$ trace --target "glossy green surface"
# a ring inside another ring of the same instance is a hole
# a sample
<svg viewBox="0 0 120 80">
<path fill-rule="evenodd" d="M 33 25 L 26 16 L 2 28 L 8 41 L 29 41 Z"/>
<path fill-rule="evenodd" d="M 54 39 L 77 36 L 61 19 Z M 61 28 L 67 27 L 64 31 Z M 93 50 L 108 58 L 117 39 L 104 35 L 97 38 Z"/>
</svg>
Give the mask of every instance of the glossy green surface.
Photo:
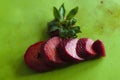
<svg viewBox="0 0 120 80">
<path fill-rule="evenodd" d="M 104 1 L 97 0 L 91 1 L 93 0 L 1 0 L 0 3 L 0 80 L 120 80 L 120 36 L 120 1 L 118 0 L 102 0 Z M 65 5 L 65 8 L 66 6 L 67 11 L 76 6 L 79 6 L 79 11 L 76 17 L 78 20 L 78 24 L 80 24 L 82 32 L 84 33 L 80 34 L 79 33 L 79 38 L 82 37 L 88 37 L 94 39 L 94 40 L 99 39 L 103 40 L 104 44 L 105 44 L 106 52 L 107 56 L 105 58 L 101 58 L 96 60 L 90 61 L 85 62 L 65 68 L 58 70 L 53 71 L 44 73 L 37 73 L 30 70 L 25 64 L 23 60 L 23 56 L 27 48 L 32 44 L 38 41 L 42 40 L 46 40 L 48 37 L 46 33 L 46 26 L 47 22 L 53 19 L 52 10 L 54 5 L 55 6 L 59 7 L 64 1 Z"/>
</svg>

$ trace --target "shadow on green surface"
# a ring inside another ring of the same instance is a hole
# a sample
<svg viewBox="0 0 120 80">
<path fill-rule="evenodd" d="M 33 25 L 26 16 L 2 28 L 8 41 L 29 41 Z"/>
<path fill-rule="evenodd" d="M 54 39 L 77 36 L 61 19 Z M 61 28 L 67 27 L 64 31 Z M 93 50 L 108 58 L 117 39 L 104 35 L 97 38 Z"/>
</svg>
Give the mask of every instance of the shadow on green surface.
<svg viewBox="0 0 120 80">
<path fill-rule="evenodd" d="M 49 72 L 50 71 L 46 72 L 37 72 L 32 70 L 26 65 L 24 61 L 24 57 L 22 56 L 16 61 L 16 65 L 18 65 L 14 68 L 15 72 L 15 76 L 18 77 L 25 77 L 35 75 L 41 74 L 45 74 Z"/>
<path fill-rule="evenodd" d="M 93 69 L 91 68 L 95 69 L 93 68 L 98 67 L 96 66 L 100 64 L 99 63 L 103 60 L 101 59 L 88 61 L 73 65 L 63 68 L 57 69 L 50 71 L 41 73 L 33 71 L 27 67 L 27 66 L 24 62 L 23 56 L 22 56 L 15 62 L 20 62 L 16 64 L 18 64 L 16 68 L 15 70 L 14 68 L 15 72 L 15 76 L 18 77 L 26 77 L 36 75 L 40 75 L 38 76 L 43 75 L 43 76 L 46 75 L 48 74 L 46 73 L 50 74 L 48 73 L 53 73 L 49 75 L 53 76 L 59 73 L 60 73 L 60 76 L 64 76 L 62 75 L 67 74 L 69 73 L 69 75 L 70 75 L 74 73 L 79 73 L 79 71 L 81 71 L 81 75 L 85 75 L 87 73 Z M 61 73 L 65 72 L 64 73 L 64 74 Z"/>
<path fill-rule="evenodd" d="M 19 58 L 20 59 L 16 61 L 20 62 L 16 64 L 18 64 L 15 71 L 15 75 L 18 77 L 23 77 L 33 75 L 37 73 L 28 68 L 24 61 L 23 56 Z"/>
</svg>

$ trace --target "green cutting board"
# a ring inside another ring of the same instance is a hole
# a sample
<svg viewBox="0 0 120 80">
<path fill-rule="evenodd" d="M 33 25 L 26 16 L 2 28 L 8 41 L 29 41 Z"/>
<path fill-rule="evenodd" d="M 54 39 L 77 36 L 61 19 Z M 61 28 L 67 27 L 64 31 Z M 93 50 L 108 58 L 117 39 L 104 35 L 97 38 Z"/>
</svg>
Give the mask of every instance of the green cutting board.
<svg viewBox="0 0 120 80">
<path fill-rule="evenodd" d="M 104 1 L 96 0 L 0 0 L 0 80 L 120 80 L 120 36 L 120 1 L 118 0 L 102 0 Z M 65 68 L 44 73 L 37 73 L 29 69 L 25 64 L 23 58 L 25 52 L 28 47 L 32 44 L 38 41 L 48 39 L 47 30 L 47 25 L 46 27 L 47 22 L 48 22 L 53 19 L 53 14 L 52 12 L 53 6 L 59 7 L 62 3 L 65 3 L 65 6 L 67 10 L 67 12 L 72 8 L 79 6 L 79 10 L 77 15 L 75 16 L 78 20 L 78 23 L 81 27 L 82 33 L 78 35 L 79 38 L 84 37 L 86 37 L 94 39 L 94 40 L 99 39 L 103 40 L 103 41 L 105 45 L 107 57 L 103 58 L 85 62 L 78 64 Z"/>
</svg>

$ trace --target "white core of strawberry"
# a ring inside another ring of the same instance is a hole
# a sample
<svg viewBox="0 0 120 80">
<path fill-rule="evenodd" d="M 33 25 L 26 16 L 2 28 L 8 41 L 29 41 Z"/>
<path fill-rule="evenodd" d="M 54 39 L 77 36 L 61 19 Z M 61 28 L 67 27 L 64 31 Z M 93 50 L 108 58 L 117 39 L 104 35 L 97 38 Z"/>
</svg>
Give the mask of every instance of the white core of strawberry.
<svg viewBox="0 0 120 80">
<path fill-rule="evenodd" d="M 96 54 L 92 48 L 92 46 L 94 42 L 92 39 L 88 39 L 86 43 L 86 50 L 91 54 Z"/>
<path fill-rule="evenodd" d="M 79 60 L 83 60 L 85 59 L 81 58 L 77 55 L 76 48 L 78 40 L 79 39 L 73 39 L 67 43 L 65 48 L 69 55 Z"/>
</svg>

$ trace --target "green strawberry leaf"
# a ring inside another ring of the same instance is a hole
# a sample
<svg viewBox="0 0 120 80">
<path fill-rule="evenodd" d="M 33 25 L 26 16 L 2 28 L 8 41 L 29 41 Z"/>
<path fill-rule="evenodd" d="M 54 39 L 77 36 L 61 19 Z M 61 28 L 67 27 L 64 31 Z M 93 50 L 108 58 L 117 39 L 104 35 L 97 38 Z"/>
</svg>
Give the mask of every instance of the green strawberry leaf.
<svg viewBox="0 0 120 80">
<path fill-rule="evenodd" d="M 75 26 L 71 28 L 77 33 L 81 32 L 80 29 L 80 27 L 79 26 Z"/>
<path fill-rule="evenodd" d="M 70 37 L 75 35 L 77 33 L 75 31 L 71 29 L 72 30 L 69 30 Z"/>
<path fill-rule="evenodd" d="M 60 6 L 59 10 L 60 18 L 63 20 L 65 16 L 65 12 L 64 3 Z"/>
<path fill-rule="evenodd" d="M 50 32 L 52 32 L 60 29 L 59 28 L 58 26 L 52 26 L 49 31 Z"/>
<path fill-rule="evenodd" d="M 59 12 L 56 7 L 53 7 L 53 11 L 55 19 L 59 20 L 60 19 L 60 15 Z"/>
<path fill-rule="evenodd" d="M 78 7 L 76 7 L 72 9 L 68 14 L 66 18 L 68 20 L 72 19 L 76 14 L 78 11 Z"/>
<path fill-rule="evenodd" d="M 74 25 L 77 21 L 74 17 L 71 21 L 71 24 Z"/>
</svg>

